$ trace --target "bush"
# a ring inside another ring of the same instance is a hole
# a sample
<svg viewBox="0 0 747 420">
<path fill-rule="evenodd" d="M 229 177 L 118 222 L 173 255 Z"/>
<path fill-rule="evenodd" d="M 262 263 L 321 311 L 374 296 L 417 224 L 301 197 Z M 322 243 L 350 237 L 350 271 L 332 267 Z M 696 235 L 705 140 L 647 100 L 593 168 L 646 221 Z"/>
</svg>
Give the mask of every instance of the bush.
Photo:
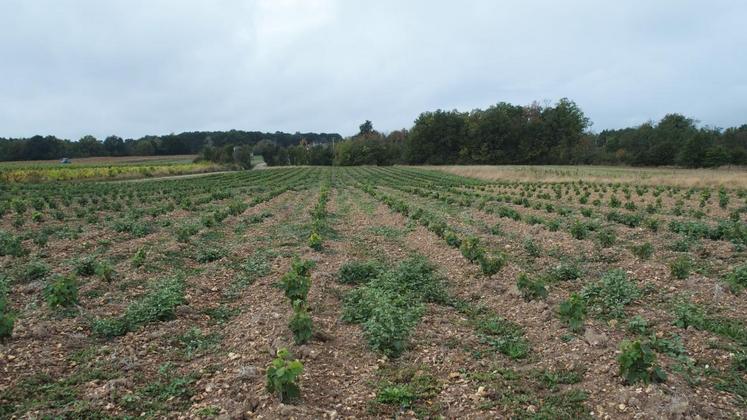
<svg viewBox="0 0 747 420">
<path fill-rule="evenodd" d="M 186 242 L 193 236 L 199 232 L 199 227 L 195 224 L 188 223 L 177 227 L 176 232 L 176 237 L 179 242 Z"/>
<path fill-rule="evenodd" d="M 598 232 L 597 237 L 599 243 L 603 248 L 607 248 L 613 245 L 616 241 L 616 235 L 612 229 L 605 229 Z"/>
<path fill-rule="evenodd" d="M 277 395 L 282 403 L 294 403 L 300 399 L 300 389 L 296 381 L 303 371 L 303 364 L 298 360 L 290 360 L 290 355 L 287 349 L 279 349 L 276 357 L 267 368 L 266 379 L 266 388 L 269 393 Z"/>
<path fill-rule="evenodd" d="M 481 271 L 484 275 L 490 276 L 498 272 L 505 266 L 506 262 L 506 256 L 503 254 L 496 254 L 491 256 L 485 255 L 481 255 L 479 259 L 479 263 Z"/>
<path fill-rule="evenodd" d="M 525 238 L 523 242 L 524 248 L 528 255 L 534 258 L 536 258 L 540 256 L 542 252 L 541 247 L 534 242 L 531 238 Z"/>
<path fill-rule="evenodd" d="M 207 263 L 212 262 L 218 260 L 222 258 L 226 255 L 226 251 L 224 249 L 213 247 L 200 247 L 195 258 L 197 262 L 202 263 Z"/>
<path fill-rule="evenodd" d="M 620 346 L 621 353 L 618 358 L 620 374 L 627 384 L 633 384 L 639 382 L 647 384 L 651 382 L 662 382 L 666 380 L 666 375 L 656 363 L 656 357 L 649 344 L 638 341 L 632 341 L 624 340 Z"/>
<path fill-rule="evenodd" d="M 523 298 L 528 301 L 547 298 L 548 294 L 543 282 L 540 280 L 536 280 L 530 279 L 528 275 L 524 273 L 521 273 L 518 278 L 516 284 Z"/>
<path fill-rule="evenodd" d="M 648 229 L 653 232 L 658 232 L 660 224 L 660 220 L 653 218 L 647 218 L 644 222 L 645 227 Z"/>
<path fill-rule="evenodd" d="M 373 261 L 351 261 L 344 264 L 341 268 L 338 274 L 338 279 L 341 284 L 352 284 L 357 285 L 366 283 L 381 273 L 382 269 L 381 265 L 377 262 L 372 260 Z"/>
<path fill-rule="evenodd" d="M 706 317 L 704 311 L 699 307 L 690 303 L 679 303 L 674 309 L 675 318 L 674 325 L 682 328 L 686 328 L 692 326 L 697 329 L 703 329 L 706 324 Z"/>
<path fill-rule="evenodd" d="M 237 200 L 232 202 L 229 205 L 228 211 L 231 215 L 236 216 L 240 215 L 242 213 L 248 208 L 248 204 L 247 204 L 242 201 Z"/>
<path fill-rule="evenodd" d="M 87 256 L 74 261 L 74 271 L 76 275 L 87 277 L 91 276 L 95 274 L 97 264 L 93 256 Z"/>
<path fill-rule="evenodd" d="M 480 245 L 478 237 L 471 236 L 464 239 L 461 244 L 460 249 L 461 252 L 464 257 L 471 262 L 476 262 L 484 255 L 484 251 Z"/>
<path fill-rule="evenodd" d="M 571 226 L 569 231 L 574 239 L 581 240 L 588 238 L 589 231 L 588 226 L 580 220 L 575 220 Z"/>
<path fill-rule="evenodd" d="M 519 212 L 509 207 L 504 206 L 500 206 L 498 207 L 497 207 L 495 212 L 501 217 L 509 218 L 517 221 L 521 220 L 521 216 Z"/>
<path fill-rule="evenodd" d="M 395 296 L 379 290 L 374 290 L 369 296 L 370 311 L 363 325 L 365 336 L 371 348 L 390 357 L 397 357 L 405 350 L 410 332 L 415 326 L 423 312 L 422 305 L 413 306 L 408 300 L 400 296 Z"/>
<path fill-rule="evenodd" d="M 719 196 L 719 207 L 722 208 L 726 208 L 729 202 L 729 197 L 727 191 L 722 187 L 721 187 L 718 192 Z"/>
<path fill-rule="evenodd" d="M 689 257 L 685 256 L 680 256 L 673 260 L 669 265 L 672 276 L 677 279 L 686 279 L 689 275 L 692 268 L 692 262 Z"/>
<path fill-rule="evenodd" d="M 125 232 L 130 234 L 136 237 L 143 237 L 147 235 L 152 232 L 152 227 L 148 224 L 134 219 L 128 218 L 118 220 L 113 223 L 113 229 L 117 232 Z"/>
<path fill-rule="evenodd" d="M 682 238 L 673 242 L 669 245 L 669 249 L 676 252 L 689 252 L 692 245 L 694 241 L 691 239 L 686 238 Z"/>
<path fill-rule="evenodd" d="M 637 286 L 628 280 L 625 272 L 619 269 L 614 269 L 604 274 L 601 280 L 582 289 L 581 295 L 587 303 L 591 312 L 600 317 L 620 318 L 624 316 L 624 307 L 635 300 L 640 297 L 640 292 Z"/>
<path fill-rule="evenodd" d="M 7 293 L 8 293 L 6 281 L 3 277 L 0 277 L 0 342 L 4 342 L 11 337 L 14 326 L 15 318 L 14 314 L 11 312 L 9 303 L 7 300 Z"/>
<path fill-rule="evenodd" d="M 78 303 L 78 288 L 76 279 L 69 276 L 58 276 L 43 289 L 43 294 L 47 303 L 50 308 L 65 307 L 69 307 Z"/>
<path fill-rule="evenodd" d="M 321 235 L 319 234 L 315 231 L 313 231 L 310 235 L 308 239 L 308 246 L 312 249 L 316 250 L 317 251 L 321 251 L 323 241 Z"/>
<path fill-rule="evenodd" d="M 648 333 L 649 329 L 649 325 L 647 320 L 639 315 L 636 315 L 628 321 L 627 327 L 628 331 L 635 334 L 644 335 Z"/>
<path fill-rule="evenodd" d="M 147 249 L 144 247 L 140 247 L 136 252 L 132 258 L 131 261 L 133 266 L 136 267 L 141 267 L 144 263 L 147 257 Z"/>
<path fill-rule="evenodd" d="M 724 277 L 724 281 L 728 284 L 731 291 L 736 294 L 740 293 L 743 289 L 747 288 L 747 263 L 736 267 Z"/>
<path fill-rule="evenodd" d="M 545 276 L 545 279 L 549 282 L 570 281 L 575 280 L 581 277 L 582 273 L 580 268 L 577 263 L 569 262 L 563 262 L 558 265 L 550 270 Z"/>
<path fill-rule="evenodd" d="M 0 230 L 0 256 L 12 256 L 17 257 L 21 256 L 25 253 L 23 248 L 21 239 L 19 237 L 7 232 Z"/>
<path fill-rule="evenodd" d="M 435 269 L 424 257 L 412 257 L 402 262 L 396 267 L 382 273 L 368 282 L 368 284 L 352 291 L 345 296 L 343 307 L 343 321 L 362 324 L 365 336 L 372 349 L 392 357 L 397 357 L 405 350 L 410 332 L 422 315 L 425 302 L 446 303 L 447 297 L 442 278 L 436 274 Z"/>
<path fill-rule="evenodd" d="M 19 276 L 19 280 L 23 282 L 30 282 L 36 280 L 42 279 L 48 275 L 50 271 L 50 269 L 48 265 L 41 261 L 33 260 L 26 265 L 23 270 Z"/>
<path fill-rule="evenodd" d="M 642 260 L 647 260 L 653 255 L 654 249 L 651 243 L 647 242 L 639 245 L 631 245 L 631 251 L 633 255 Z"/>
<path fill-rule="evenodd" d="M 308 313 L 304 302 L 298 300 L 293 303 L 293 314 L 289 323 L 289 328 L 293 334 L 295 343 L 298 345 L 304 344 L 309 341 L 312 335 L 312 320 Z"/>
<path fill-rule="evenodd" d="M 546 224 L 546 226 L 550 232 L 555 232 L 559 230 L 561 225 L 559 220 L 557 219 L 552 219 L 554 220 L 549 220 Z"/>
<path fill-rule="evenodd" d="M 614 222 L 631 227 L 637 227 L 643 223 L 644 217 L 640 214 L 627 213 L 623 213 L 616 211 L 610 211 L 606 216 L 608 221 Z"/>
<path fill-rule="evenodd" d="M 446 230 L 444 234 L 444 239 L 448 245 L 455 248 L 459 248 L 461 245 L 461 240 L 457 234 L 454 231 L 450 230 Z"/>
<path fill-rule="evenodd" d="M 111 282 L 114 278 L 115 274 L 116 274 L 114 268 L 107 262 L 102 262 L 97 264 L 95 270 L 95 274 L 103 280 L 107 282 Z"/>
<path fill-rule="evenodd" d="M 586 315 L 586 302 L 578 294 L 574 293 L 566 300 L 560 303 L 558 310 L 558 314 L 562 322 L 566 324 L 572 332 L 577 333 L 583 331 L 583 325 Z"/>
</svg>

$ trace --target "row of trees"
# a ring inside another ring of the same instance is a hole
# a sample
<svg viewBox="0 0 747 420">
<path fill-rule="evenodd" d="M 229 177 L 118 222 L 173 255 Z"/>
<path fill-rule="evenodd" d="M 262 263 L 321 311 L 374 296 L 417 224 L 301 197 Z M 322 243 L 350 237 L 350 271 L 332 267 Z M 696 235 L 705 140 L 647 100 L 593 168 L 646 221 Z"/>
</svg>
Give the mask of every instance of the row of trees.
<svg viewBox="0 0 747 420">
<path fill-rule="evenodd" d="M 617 130 L 606 130 L 593 137 L 593 146 L 588 157 L 589 163 L 621 163 L 639 166 L 677 165 L 687 167 L 715 167 L 725 165 L 747 165 L 747 125 L 720 130 L 708 127 L 698 128 L 694 120 L 678 114 L 669 114 L 657 123 L 647 123 L 637 127 Z"/>
<path fill-rule="evenodd" d="M 123 139 L 117 136 L 110 136 L 102 141 L 92 136 L 86 136 L 77 141 L 62 139 L 52 136 L 37 136 L 26 138 L 0 139 L 0 161 L 31 160 L 41 160 L 58 159 L 62 157 L 125 156 L 139 156 L 197 154 L 207 148 L 219 149 L 229 146 L 254 146 L 264 139 L 284 148 L 298 144 L 303 139 L 311 144 L 325 144 L 343 138 L 337 133 L 296 133 L 292 134 L 280 132 L 266 133 L 251 131 L 229 130 L 231 131 L 201 132 L 188 132 L 158 136 L 147 136 L 136 139 Z"/>
<path fill-rule="evenodd" d="M 573 101 L 562 99 L 553 105 L 541 106 L 536 103 L 525 107 L 502 102 L 483 110 L 477 109 L 470 112 L 448 111 L 423 112 L 410 130 L 398 130 L 385 135 L 374 130 L 370 120 L 361 125 L 358 134 L 336 144 L 334 149 L 327 146 L 315 148 L 296 146 L 285 150 L 281 147 L 274 149 L 268 165 L 297 164 L 337 165 L 446 164 L 622 164 L 640 166 L 716 167 L 726 165 L 747 165 L 747 125 L 724 130 L 698 126 L 694 120 L 678 114 L 669 114 L 657 123 L 649 122 L 636 127 L 592 133 L 588 131 L 591 122 Z"/>
<path fill-rule="evenodd" d="M 0 139 L 0 160 L 54 159 L 63 156 L 98 156 L 200 154 L 203 159 L 226 163 L 243 163 L 251 153 L 262 156 L 268 165 L 324 165 L 459 164 L 622 164 L 644 166 L 675 165 L 689 167 L 710 167 L 726 165 L 747 165 L 747 125 L 724 130 L 698 126 L 694 120 L 678 114 L 669 114 L 657 123 L 649 122 L 636 127 L 593 133 L 589 131 L 590 121 L 574 102 L 565 98 L 552 105 L 515 105 L 503 102 L 483 110 L 479 109 L 467 112 L 437 110 L 420 114 L 412 128 L 394 131 L 385 135 L 375 130 L 371 121 L 364 122 L 356 135 L 343 140 L 339 134 L 315 133 L 266 133 L 231 130 L 226 132 L 193 132 L 124 140 L 113 135 L 102 142 L 88 135 L 77 142 L 38 136 L 27 139 Z"/>
</svg>

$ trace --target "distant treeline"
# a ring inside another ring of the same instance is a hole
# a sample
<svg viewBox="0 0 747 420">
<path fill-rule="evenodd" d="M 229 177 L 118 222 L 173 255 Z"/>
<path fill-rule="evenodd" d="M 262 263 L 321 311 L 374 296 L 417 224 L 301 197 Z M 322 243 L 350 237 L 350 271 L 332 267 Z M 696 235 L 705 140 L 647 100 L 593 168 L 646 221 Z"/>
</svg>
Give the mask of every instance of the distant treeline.
<svg viewBox="0 0 747 420">
<path fill-rule="evenodd" d="M 425 112 L 420 115 L 411 129 L 398 130 L 385 135 L 374 130 L 369 120 L 361 126 L 358 134 L 337 144 L 334 150 L 317 150 L 308 147 L 272 148 L 261 149 L 269 165 L 287 164 L 386 165 L 401 163 L 406 164 L 561 164 L 657 166 L 714 167 L 726 165 L 747 165 L 747 125 L 723 130 L 697 126 L 694 120 L 678 114 L 669 114 L 657 123 L 649 122 L 636 127 L 592 133 L 588 131 L 590 121 L 575 103 L 567 99 L 562 99 L 552 106 L 529 105 L 523 106 L 501 103 L 484 110 L 477 109 L 470 112 L 446 111 Z"/>
<path fill-rule="evenodd" d="M 251 131 L 229 130 L 231 131 L 199 132 L 188 132 L 158 136 L 147 136 L 137 139 L 126 139 L 113 135 L 108 137 L 102 141 L 92 136 L 86 136 L 77 141 L 62 139 L 52 136 L 36 136 L 28 138 L 0 139 L 0 161 L 35 160 L 58 159 L 64 157 L 137 156 L 195 154 L 202 152 L 207 147 L 220 149 L 229 146 L 254 146 L 262 140 L 267 140 L 281 147 L 296 145 L 303 139 L 311 144 L 324 144 L 343 138 L 337 133 L 298 133 L 292 134 L 280 132 L 266 133 Z"/>
<path fill-rule="evenodd" d="M 698 126 L 694 120 L 679 114 L 669 114 L 658 122 L 648 122 L 636 127 L 592 132 L 590 121 L 574 102 L 565 98 L 552 105 L 515 105 L 503 102 L 483 110 L 479 109 L 468 112 L 438 110 L 421 114 L 410 129 L 397 130 L 386 134 L 375 131 L 370 120 L 363 123 L 355 136 L 344 139 L 338 134 L 316 133 L 268 133 L 239 131 L 215 132 L 197 132 L 145 137 L 135 140 L 123 140 L 113 135 L 102 142 L 88 135 L 77 142 L 39 136 L 28 139 L 0 139 L 0 160 L 26 160 L 84 156 L 164 155 L 200 153 L 202 159 L 226 163 L 238 162 L 238 155 L 247 156 L 247 148 L 234 146 L 251 146 L 254 155 L 262 155 L 267 165 L 324 165 L 459 164 L 601 164 L 647 166 L 713 167 L 727 165 L 747 165 L 747 125 L 724 129 Z"/>
</svg>

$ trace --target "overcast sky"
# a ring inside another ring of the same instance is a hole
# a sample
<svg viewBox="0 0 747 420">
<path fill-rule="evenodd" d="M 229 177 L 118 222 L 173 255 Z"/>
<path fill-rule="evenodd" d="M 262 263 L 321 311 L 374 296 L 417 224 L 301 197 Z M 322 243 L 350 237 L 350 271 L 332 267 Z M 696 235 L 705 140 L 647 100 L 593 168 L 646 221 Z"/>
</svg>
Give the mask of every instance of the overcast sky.
<svg viewBox="0 0 747 420">
<path fill-rule="evenodd" d="M 545 1 L 267 0 L 172 0 L 0 0 L 0 137 L 48 134 L 75 139 L 89 133 L 101 138 L 111 134 L 127 137 L 197 130 L 324 131 L 352 135 L 363 120 L 370 119 L 381 132 L 410 126 L 419 113 L 427 110 L 484 108 L 501 101 L 521 104 L 553 102 L 564 96 L 576 101 L 593 122 L 594 131 L 640 124 L 672 112 L 684 113 L 706 125 L 725 127 L 747 123 L 747 1 L 629 0 Z"/>
</svg>

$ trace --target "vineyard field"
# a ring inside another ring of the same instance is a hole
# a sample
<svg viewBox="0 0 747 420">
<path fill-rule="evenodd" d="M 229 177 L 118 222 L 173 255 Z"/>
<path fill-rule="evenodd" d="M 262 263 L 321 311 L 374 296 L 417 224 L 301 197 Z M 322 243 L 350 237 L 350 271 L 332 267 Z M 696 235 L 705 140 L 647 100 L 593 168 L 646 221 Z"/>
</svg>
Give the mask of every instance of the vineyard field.
<svg viewBox="0 0 747 420">
<path fill-rule="evenodd" d="M 747 408 L 747 191 L 742 182 L 672 183 L 600 173 L 585 179 L 577 174 L 491 176 L 477 170 L 363 166 L 359 167 L 290 167 L 218 173 L 183 179 L 152 179 L 147 182 L 72 181 L 58 174 L 40 182 L 0 182 L 0 418 L 520 418 L 543 419 L 616 418 L 744 418 Z M 0 177 L 32 167 L 0 168 Z M 120 166 L 125 172 L 158 162 Z M 190 162 L 172 162 L 163 167 L 194 165 Z"/>
</svg>

